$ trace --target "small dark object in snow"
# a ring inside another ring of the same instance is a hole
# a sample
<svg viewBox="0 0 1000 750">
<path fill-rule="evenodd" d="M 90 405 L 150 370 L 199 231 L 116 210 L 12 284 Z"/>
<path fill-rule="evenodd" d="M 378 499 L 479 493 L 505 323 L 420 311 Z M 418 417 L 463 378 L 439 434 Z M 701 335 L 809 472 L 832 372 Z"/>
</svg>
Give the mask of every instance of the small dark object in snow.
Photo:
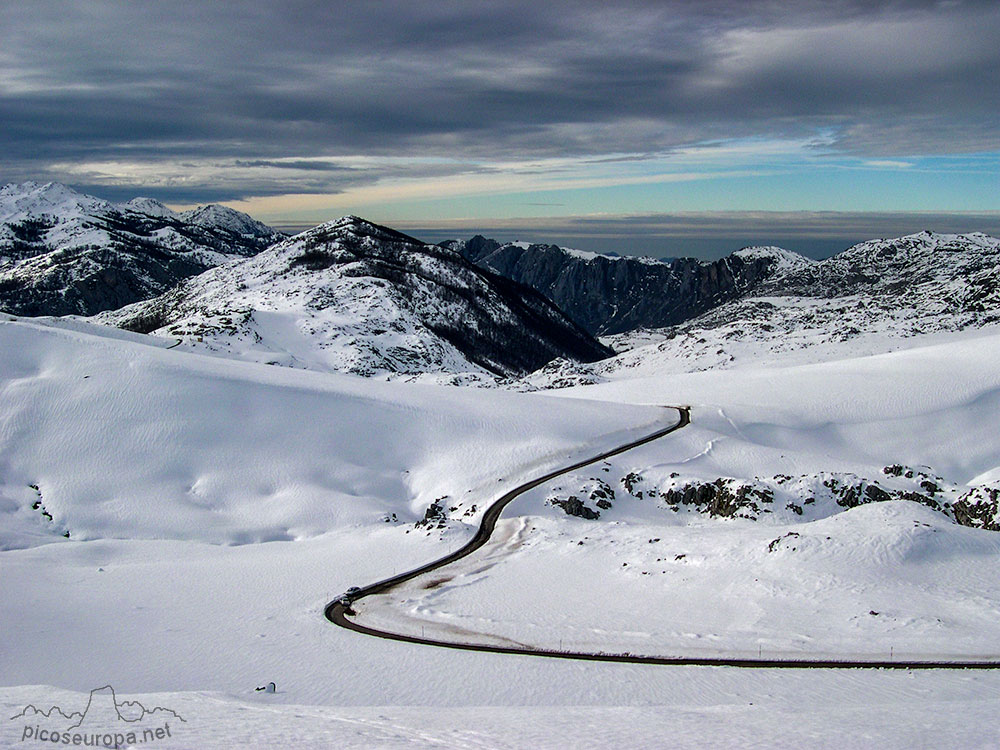
<svg viewBox="0 0 1000 750">
<path fill-rule="evenodd" d="M 878 616 L 880 613 L 874 610 L 870 610 L 869 614 L 872 616 Z"/>
<path fill-rule="evenodd" d="M 270 682 L 265 685 L 256 687 L 255 690 L 259 692 L 274 693 L 276 692 L 276 686 L 274 682 Z"/>
<path fill-rule="evenodd" d="M 789 533 L 770 542 L 767 548 L 769 553 L 775 551 L 778 547 L 783 539 L 794 538 L 798 538 L 800 535 L 796 532 L 789 532 Z M 796 548 L 793 547 L 793 552 Z"/>
</svg>

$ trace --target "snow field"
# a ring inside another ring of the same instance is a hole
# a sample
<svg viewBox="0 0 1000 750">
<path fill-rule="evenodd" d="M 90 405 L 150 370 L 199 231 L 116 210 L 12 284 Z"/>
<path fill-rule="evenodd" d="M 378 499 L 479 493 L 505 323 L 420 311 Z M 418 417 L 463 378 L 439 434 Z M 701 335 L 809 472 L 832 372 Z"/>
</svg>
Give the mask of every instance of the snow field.
<svg viewBox="0 0 1000 750">
<path fill-rule="evenodd" d="M 399 521 L 416 520 L 436 497 L 456 495 L 480 506 L 497 492 L 498 480 L 557 461 L 596 440 L 614 444 L 616 438 L 660 418 L 658 411 L 507 393 L 482 394 L 454 389 L 392 385 L 355 378 L 233 362 L 149 346 L 119 334 L 104 338 L 104 327 L 52 327 L 19 321 L 0 323 L 0 346 L 6 355 L 0 365 L 0 487 L 3 547 L 59 540 L 68 529 L 71 539 L 152 538 L 235 544 L 306 538 L 350 526 L 368 526 L 395 512 Z"/>
</svg>

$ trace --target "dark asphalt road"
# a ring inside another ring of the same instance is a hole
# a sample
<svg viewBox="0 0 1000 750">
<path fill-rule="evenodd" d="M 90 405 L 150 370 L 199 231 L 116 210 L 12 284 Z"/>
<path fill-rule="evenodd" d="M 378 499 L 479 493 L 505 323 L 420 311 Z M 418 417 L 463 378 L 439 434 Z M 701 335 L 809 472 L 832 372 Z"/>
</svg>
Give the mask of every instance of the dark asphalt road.
<svg viewBox="0 0 1000 750">
<path fill-rule="evenodd" d="M 746 668 L 899 669 L 999 669 L 1000 661 L 869 660 L 787 659 L 704 657 L 666 657 L 639 655 L 628 653 L 593 653 L 511 647 L 445 641 L 370 628 L 351 619 L 353 611 L 339 598 L 325 606 L 324 615 L 333 624 L 358 633 L 390 640 L 461 650 L 590 661 L 683 666 L 722 666 Z M 439 559 L 409 571 L 361 588 L 350 596 L 352 602 L 368 596 L 385 593 L 402 583 L 438 569 L 470 555 L 488 542 L 504 508 L 520 495 L 556 477 L 656 440 L 690 424 L 690 407 L 665 407 L 678 410 L 680 418 L 677 423 L 605 452 L 551 472 L 516 487 L 502 496 L 486 510 L 476 534 L 465 546 Z"/>
</svg>

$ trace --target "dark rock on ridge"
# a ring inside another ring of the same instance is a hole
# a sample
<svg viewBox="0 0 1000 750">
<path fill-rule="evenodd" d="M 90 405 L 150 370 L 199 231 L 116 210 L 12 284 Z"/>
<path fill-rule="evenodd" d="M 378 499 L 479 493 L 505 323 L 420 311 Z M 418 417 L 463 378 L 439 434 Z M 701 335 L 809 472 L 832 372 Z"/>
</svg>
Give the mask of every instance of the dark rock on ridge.
<svg viewBox="0 0 1000 750">
<path fill-rule="evenodd" d="M 772 275 L 778 264 L 778 260 L 763 253 L 746 256 L 737 253 L 717 261 L 706 262 L 691 258 L 678 258 L 663 262 L 640 258 L 576 253 L 554 245 L 513 243 L 503 244 L 477 235 L 469 240 L 443 243 L 479 266 L 534 288 L 553 301 L 572 319 L 592 334 L 615 334 L 639 328 L 655 328 L 678 324 L 731 300 L 738 298 Z"/>
</svg>

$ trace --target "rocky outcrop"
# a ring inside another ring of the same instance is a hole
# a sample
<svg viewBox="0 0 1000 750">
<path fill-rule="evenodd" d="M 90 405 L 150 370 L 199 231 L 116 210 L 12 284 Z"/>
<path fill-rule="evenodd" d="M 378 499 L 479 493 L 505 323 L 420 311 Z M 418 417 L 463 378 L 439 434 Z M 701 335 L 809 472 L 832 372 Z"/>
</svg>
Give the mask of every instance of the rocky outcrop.
<svg viewBox="0 0 1000 750">
<path fill-rule="evenodd" d="M 592 476 L 581 488 L 581 493 L 596 509 L 589 507 L 586 502 L 576 495 L 570 495 L 564 498 L 557 495 L 548 497 L 548 502 L 552 505 L 563 509 L 567 515 L 579 517 L 589 520 L 595 520 L 599 518 L 602 510 L 611 510 L 615 497 L 615 492 L 609 483 L 602 479 Z"/>
<path fill-rule="evenodd" d="M 1000 489 L 993 487 L 974 487 L 952 504 L 952 511 L 957 522 L 966 526 L 994 531 L 1000 531 Z"/>
<path fill-rule="evenodd" d="M 700 512 L 711 516 L 755 518 L 762 512 L 770 512 L 763 507 L 774 502 L 774 492 L 766 488 L 759 488 L 749 484 L 742 484 L 730 479 L 719 478 L 713 482 L 687 484 L 678 489 L 673 488 L 663 491 L 660 496 L 667 506 L 692 506 Z"/>
<path fill-rule="evenodd" d="M 896 464 L 884 467 L 881 478 L 868 478 L 854 474 L 825 472 L 795 476 L 780 474 L 767 478 L 742 479 L 731 477 L 719 477 L 712 480 L 685 478 L 676 473 L 653 480 L 642 471 L 629 471 L 621 476 L 622 495 L 677 513 L 687 511 L 717 518 L 759 520 L 766 518 L 779 522 L 812 521 L 863 505 L 875 503 L 907 501 L 921 504 L 964 526 L 1000 532 L 1000 488 L 989 486 L 968 487 L 949 483 L 941 477 L 923 470 Z M 548 498 L 548 503 L 561 508 L 568 514 L 596 520 L 601 514 L 596 508 L 609 509 L 615 496 L 608 482 L 591 477 L 578 479 Z"/>
<path fill-rule="evenodd" d="M 554 302 L 572 319 L 592 334 L 614 334 L 638 328 L 655 328 L 678 324 L 749 292 L 785 263 L 810 263 L 806 259 L 776 248 L 759 249 L 752 253 L 736 253 L 718 261 L 706 262 L 691 258 L 680 258 L 662 262 L 646 258 L 624 257 L 578 252 L 547 244 L 501 243 L 476 235 L 469 240 L 444 243 L 481 267 L 534 288 Z"/>
<path fill-rule="evenodd" d="M 572 495 L 566 498 L 555 498 L 550 501 L 552 505 L 562 508 L 567 515 L 583 518 L 589 520 L 597 520 L 600 516 L 600 512 L 588 507 L 584 503 L 579 497 Z"/>
</svg>

